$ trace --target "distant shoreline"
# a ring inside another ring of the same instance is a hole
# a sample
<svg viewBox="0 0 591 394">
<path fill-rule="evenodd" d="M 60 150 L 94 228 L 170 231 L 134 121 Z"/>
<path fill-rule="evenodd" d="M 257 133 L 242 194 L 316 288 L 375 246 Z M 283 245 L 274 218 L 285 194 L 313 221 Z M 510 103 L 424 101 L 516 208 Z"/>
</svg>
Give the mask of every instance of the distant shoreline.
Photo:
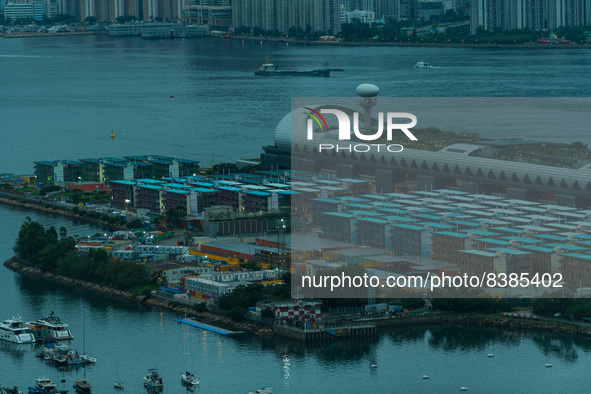
<svg viewBox="0 0 591 394">
<path fill-rule="evenodd" d="M 280 38 L 248 36 L 239 36 L 233 35 L 228 39 L 240 40 L 282 43 L 297 45 L 334 46 L 371 47 L 422 47 L 445 48 L 457 48 L 520 49 L 545 50 L 587 49 L 591 49 L 591 44 L 581 45 L 557 44 L 544 45 L 533 42 L 521 44 L 498 44 L 450 43 L 389 42 L 363 41 L 356 42 L 342 41 L 307 41 L 291 39 L 282 37 Z M 97 30 L 93 31 L 57 32 L 54 33 L 38 32 L 28 32 L 0 33 L 0 37 L 5 38 L 24 38 L 78 36 L 83 35 L 102 35 L 109 34 L 108 30 Z M 218 40 L 221 38 L 212 36 L 208 37 L 204 37 Z"/>
<path fill-rule="evenodd" d="M 505 48 L 542 50 L 553 49 L 591 49 L 591 45 L 544 45 L 535 43 L 521 44 L 477 44 L 467 43 L 463 44 L 451 43 L 423 43 L 383 42 L 367 41 L 359 42 L 337 41 L 306 41 L 282 38 L 271 38 L 247 36 L 230 36 L 230 39 L 272 42 L 300 45 L 353 46 L 373 46 L 414 47 L 430 47 L 453 48 Z"/>
<path fill-rule="evenodd" d="M 64 32 L 47 33 L 43 32 L 27 32 L 5 33 L 0 33 L 0 37 L 7 38 L 27 38 L 44 37 L 67 36 L 92 35 L 97 35 L 108 34 L 108 30 L 97 30 L 95 31 L 86 31 Z"/>
</svg>

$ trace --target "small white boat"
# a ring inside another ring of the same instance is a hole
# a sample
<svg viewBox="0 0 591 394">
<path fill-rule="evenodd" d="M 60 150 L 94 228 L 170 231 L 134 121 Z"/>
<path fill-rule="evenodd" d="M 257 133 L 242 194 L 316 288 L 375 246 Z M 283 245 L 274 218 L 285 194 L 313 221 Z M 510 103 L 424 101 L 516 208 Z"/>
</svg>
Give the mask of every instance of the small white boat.
<svg viewBox="0 0 591 394">
<path fill-rule="evenodd" d="M 124 383 L 120 381 L 118 381 L 114 383 L 114 388 L 117 390 L 124 390 Z"/>
<path fill-rule="evenodd" d="M 423 375 L 423 377 L 421 378 L 425 379 L 429 379 L 430 378 L 429 375 Z"/>
<path fill-rule="evenodd" d="M 425 69 L 432 68 L 432 65 L 430 63 L 422 61 L 418 61 L 420 62 L 415 63 L 414 67 L 416 68 Z"/>
<path fill-rule="evenodd" d="M 83 354 L 79 357 L 87 363 L 96 363 L 97 360 L 96 357 L 91 356 L 87 354 Z"/>
<path fill-rule="evenodd" d="M 181 382 L 185 385 L 190 386 L 194 386 L 199 385 L 200 382 L 198 378 L 196 377 L 191 373 L 187 371 L 185 373 L 181 374 Z"/>
<path fill-rule="evenodd" d="M 489 353 L 488 355 L 487 353 L 487 357 L 492 358 L 494 357 L 494 354 L 493 353 Z"/>
<path fill-rule="evenodd" d="M 372 364 L 371 363 L 370 368 L 378 368 L 378 365 L 376 364 Z"/>
<path fill-rule="evenodd" d="M 7 319 L 0 323 L 0 340 L 21 344 L 31 343 L 35 342 L 35 338 L 32 332 L 24 323 L 20 316 L 16 316 L 11 319 Z"/>
<path fill-rule="evenodd" d="M 161 376 L 157 370 L 155 369 L 150 369 L 144 377 L 143 379 L 144 381 L 144 387 L 149 388 L 159 388 L 163 387 L 163 381 Z"/>
<path fill-rule="evenodd" d="M 546 368 L 548 368 L 552 367 L 552 364 L 548 363 L 546 364 Z"/>
<path fill-rule="evenodd" d="M 468 388 L 466 387 L 461 387 L 460 390 L 463 391 L 468 391 Z"/>
</svg>

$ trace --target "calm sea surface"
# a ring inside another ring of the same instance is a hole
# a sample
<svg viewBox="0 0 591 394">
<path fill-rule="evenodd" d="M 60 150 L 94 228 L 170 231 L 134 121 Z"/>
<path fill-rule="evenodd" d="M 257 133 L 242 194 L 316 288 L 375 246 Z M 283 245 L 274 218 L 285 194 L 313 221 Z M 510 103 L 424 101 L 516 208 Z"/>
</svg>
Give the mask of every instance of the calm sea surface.
<svg viewBox="0 0 591 394">
<path fill-rule="evenodd" d="M 2 140 L 0 146 L 0 172 L 32 173 L 34 161 L 130 155 L 157 154 L 198 159 L 206 163 L 258 157 L 262 145 L 272 145 L 275 125 L 290 110 L 290 97 L 351 97 L 358 83 L 376 83 L 381 89 L 381 96 L 400 97 L 461 96 L 498 97 L 533 97 L 588 96 L 591 91 L 591 50 L 546 50 L 371 47 L 336 47 L 289 45 L 277 43 L 214 39 L 158 41 L 102 36 L 74 36 L 24 39 L 1 39 L 0 44 L 0 91 Z M 320 68 L 328 61 L 331 67 L 345 69 L 329 78 L 264 78 L 254 76 L 253 72 L 266 57 L 284 69 Z M 571 130 L 567 135 L 559 134 L 554 138 L 591 142 L 591 138 L 584 130 Z M 422 60 L 431 62 L 436 68 L 425 70 L 414 69 L 413 64 Z M 117 136 L 113 141 L 109 138 L 112 128 Z M 495 136 L 504 137 L 501 130 Z"/>
<path fill-rule="evenodd" d="M 261 146 L 272 144 L 275 124 L 289 111 L 290 97 L 317 96 L 352 96 L 358 83 L 369 82 L 379 85 L 383 96 L 443 96 L 516 97 L 589 96 L 591 52 L 582 50 L 543 51 L 498 49 L 319 47 L 225 40 L 146 41 L 134 38 L 114 39 L 102 36 L 0 40 L 0 172 L 32 173 L 34 160 L 156 154 L 198 159 L 206 163 L 259 156 Z M 525 393 L 590 392 L 591 340 L 532 332 L 522 333 L 443 326 L 385 331 L 376 339 L 307 345 L 278 338 L 264 339 L 253 336 L 227 337 L 176 324 L 172 315 L 25 278 L 0 266 L 0 320 L 18 314 L 28 320 L 54 311 L 70 324 L 76 338 L 70 345 L 98 357 L 96 365 L 70 370 L 58 370 L 35 358 L 32 348 L 0 344 L 0 383 L 26 388 L 43 374 L 56 381 L 65 379 L 69 388 L 76 377 L 87 376 L 98 393 L 113 393 L 112 384 L 118 377 L 126 383 L 126 393 L 143 393 L 142 376 L 148 368 L 157 367 L 164 375 L 166 393 L 184 393 L 179 380 L 181 372 L 189 368 L 201 379 L 200 393 L 244 393 L 262 386 L 273 386 L 276 393 L 395 393 L 457 393 L 462 385 L 477 393 Z M 0 262 L 9 258 L 19 229 L 26 216 L 55 227 L 66 226 L 70 234 L 89 235 L 103 230 L 99 228 L 0 205 Z M 256 78 L 252 71 L 267 57 L 285 69 L 321 67 L 325 61 L 346 71 L 329 78 Z M 591 143 L 587 129 L 569 132 L 568 139 Z M 424 59 L 438 68 L 415 71 L 413 64 Z M 108 138 L 113 128 L 117 138 Z"/>
</svg>

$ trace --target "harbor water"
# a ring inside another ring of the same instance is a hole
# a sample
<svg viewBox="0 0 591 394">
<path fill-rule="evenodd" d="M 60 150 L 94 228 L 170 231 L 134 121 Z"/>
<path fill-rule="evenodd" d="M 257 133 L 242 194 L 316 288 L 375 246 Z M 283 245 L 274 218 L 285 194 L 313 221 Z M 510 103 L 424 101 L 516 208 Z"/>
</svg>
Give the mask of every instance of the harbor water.
<svg viewBox="0 0 591 394">
<path fill-rule="evenodd" d="M 550 50 L 483 48 L 381 47 L 311 46 L 269 42 L 215 39 L 143 40 L 137 37 L 116 38 L 100 35 L 19 39 L 3 39 L 0 48 L 0 99 L 2 103 L 2 142 L 0 146 L 0 172 L 32 173 L 34 161 L 156 154 L 199 160 L 205 164 L 259 157 L 261 146 L 273 145 L 274 129 L 283 116 L 290 111 L 290 97 L 351 97 L 360 83 L 374 83 L 381 88 L 380 97 L 541 97 L 588 96 L 591 91 L 591 79 L 587 77 L 591 64 L 591 51 L 582 49 Z M 281 69 L 321 69 L 327 61 L 330 68 L 342 68 L 344 72 L 334 72 L 330 78 L 290 77 L 256 77 L 254 72 L 266 57 Z M 581 141 L 591 144 L 591 138 L 583 129 L 545 136 L 524 135 L 520 137 L 566 142 Z M 428 61 L 434 66 L 430 69 L 414 69 L 416 61 Z M 496 130 L 494 137 L 515 137 L 512 131 Z M 111 140 L 111 129 L 116 137 Z"/>
</svg>

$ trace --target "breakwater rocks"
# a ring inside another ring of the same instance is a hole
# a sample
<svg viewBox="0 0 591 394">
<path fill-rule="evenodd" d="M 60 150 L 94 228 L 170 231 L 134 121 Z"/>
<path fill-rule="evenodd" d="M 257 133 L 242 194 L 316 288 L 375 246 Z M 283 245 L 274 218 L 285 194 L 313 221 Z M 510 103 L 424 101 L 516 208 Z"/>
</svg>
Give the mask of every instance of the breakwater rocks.
<svg viewBox="0 0 591 394">
<path fill-rule="evenodd" d="M 591 325 L 589 327 L 562 322 L 509 317 L 474 313 L 475 314 L 447 314 L 441 319 L 443 322 L 469 326 L 489 327 L 501 329 L 508 329 L 512 331 L 528 331 L 535 330 L 560 334 L 569 335 L 591 336 Z"/>
<path fill-rule="evenodd" d="M 70 206 L 67 205 L 39 199 L 34 199 L 25 197 L 20 193 L 15 192 L 14 194 L 4 191 L 0 193 L 0 204 L 6 204 L 16 206 L 23 209 L 40 211 L 52 214 L 60 215 L 72 219 L 100 225 L 111 230 L 125 230 L 128 228 L 123 225 L 113 224 L 101 219 L 97 219 L 81 215 L 73 211 Z"/>
<path fill-rule="evenodd" d="M 30 266 L 15 256 L 5 261 L 4 266 L 22 275 L 50 281 L 72 288 L 82 289 L 113 298 L 168 311 L 180 316 L 187 314 L 200 321 L 225 328 L 234 331 L 243 331 L 262 336 L 271 336 L 275 335 L 271 327 L 257 322 L 245 321 L 237 322 L 226 316 L 219 315 L 209 312 L 197 312 L 175 302 L 151 297 L 146 295 L 138 295 L 128 291 L 119 289 L 50 272 L 41 270 Z"/>
</svg>

